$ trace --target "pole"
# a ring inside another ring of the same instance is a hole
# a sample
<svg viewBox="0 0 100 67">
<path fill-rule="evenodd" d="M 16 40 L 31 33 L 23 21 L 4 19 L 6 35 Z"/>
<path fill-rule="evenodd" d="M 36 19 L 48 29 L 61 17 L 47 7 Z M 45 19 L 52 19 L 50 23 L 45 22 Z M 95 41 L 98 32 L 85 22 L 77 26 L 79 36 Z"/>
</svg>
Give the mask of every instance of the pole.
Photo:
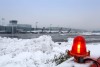
<svg viewBox="0 0 100 67">
<path fill-rule="evenodd" d="M 50 34 L 51 32 L 51 28 L 52 24 L 50 24 Z"/>
<path fill-rule="evenodd" d="M 4 20 L 6 19 L 2 18 L 2 22 L 1 24 L 3 27 Z"/>
<path fill-rule="evenodd" d="M 38 22 L 36 22 L 36 29 L 37 31 L 37 26 Z"/>
</svg>

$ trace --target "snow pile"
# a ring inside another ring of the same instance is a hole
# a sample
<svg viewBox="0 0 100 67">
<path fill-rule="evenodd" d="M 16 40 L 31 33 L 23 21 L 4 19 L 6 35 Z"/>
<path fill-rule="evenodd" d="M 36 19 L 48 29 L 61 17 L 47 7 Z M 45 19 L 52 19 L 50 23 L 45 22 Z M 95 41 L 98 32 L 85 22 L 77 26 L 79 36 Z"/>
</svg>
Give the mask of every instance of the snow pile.
<svg viewBox="0 0 100 67">
<path fill-rule="evenodd" d="M 7 38 L 1 38 L 0 36 L 0 61 L 1 59 L 0 63 L 0 67 L 52 67 L 56 64 L 53 61 L 55 55 L 59 56 L 61 54 L 59 53 L 64 53 L 66 49 L 65 46 L 65 44 L 59 45 L 58 43 L 54 43 L 52 40 L 51 36 L 40 36 L 39 38 L 31 39 L 19 39 L 13 38 L 15 39 Z"/>
<path fill-rule="evenodd" d="M 68 38 L 68 42 L 56 43 L 53 42 L 51 36 L 43 35 L 45 36 L 40 36 L 39 38 L 29 39 L 20 39 L 12 38 L 14 39 L 8 38 L 1 38 L 0 36 L 0 67 L 71 67 L 75 66 L 76 67 L 87 67 L 91 64 L 78 64 L 70 60 L 74 59 L 72 58 L 71 58 L 68 60 L 67 60 L 61 64 L 60 64 L 56 66 L 55 62 L 54 61 L 54 57 L 56 56 L 60 56 L 61 53 L 65 53 L 66 50 L 70 50 L 72 46 L 72 44 L 73 38 Z M 100 51 L 99 53 L 100 49 L 99 50 L 100 45 L 98 44 L 88 44 L 87 47 L 87 49 L 91 51 L 91 57 L 99 57 L 100 55 Z"/>
</svg>

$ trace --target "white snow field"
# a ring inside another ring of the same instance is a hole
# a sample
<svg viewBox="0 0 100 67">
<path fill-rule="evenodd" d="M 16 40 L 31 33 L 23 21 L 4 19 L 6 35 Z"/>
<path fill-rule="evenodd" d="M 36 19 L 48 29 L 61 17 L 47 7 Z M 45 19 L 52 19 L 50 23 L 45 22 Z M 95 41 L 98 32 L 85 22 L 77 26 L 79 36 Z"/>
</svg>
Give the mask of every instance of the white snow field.
<svg viewBox="0 0 100 67">
<path fill-rule="evenodd" d="M 66 50 L 71 50 L 72 44 L 72 42 L 73 38 L 69 38 L 68 42 L 63 42 L 60 44 L 53 42 L 51 36 L 44 35 L 42 36 L 38 37 L 40 38 L 28 39 L 19 39 L 15 38 L 11 39 L 12 38 L 6 38 L 6 37 L 4 38 L 0 37 L 0 67 L 74 67 L 72 66 L 77 67 L 90 67 L 88 66 L 92 63 L 82 64 L 75 63 L 73 60 L 72 62 L 73 57 L 58 65 L 56 65 L 54 61 L 53 62 L 55 56 L 60 56 L 61 53 L 65 53 Z M 93 43 L 91 44 L 87 44 L 87 49 L 91 51 L 91 57 L 99 57 L 100 55 L 100 45 L 99 43 L 95 44 L 97 43 Z"/>
</svg>

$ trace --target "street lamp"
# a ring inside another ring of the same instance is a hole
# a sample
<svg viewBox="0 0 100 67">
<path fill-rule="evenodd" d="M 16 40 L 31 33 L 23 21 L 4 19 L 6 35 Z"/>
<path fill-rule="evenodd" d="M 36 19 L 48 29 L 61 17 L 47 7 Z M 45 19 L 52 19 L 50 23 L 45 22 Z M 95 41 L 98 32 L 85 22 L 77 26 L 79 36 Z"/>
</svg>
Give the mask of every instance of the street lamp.
<svg viewBox="0 0 100 67">
<path fill-rule="evenodd" d="M 51 32 L 51 28 L 52 24 L 50 24 L 50 34 Z"/>
<path fill-rule="evenodd" d="M 37 26 L 38 22 L 36 22 L 36 29 L 37 31 Z"/>
<path fill-rule="evenodd" d="M 5 18 L 2 18 L 2 22 L 1 24 L 3 27 L 3 24 L 5 20 Z"/>
</svg>

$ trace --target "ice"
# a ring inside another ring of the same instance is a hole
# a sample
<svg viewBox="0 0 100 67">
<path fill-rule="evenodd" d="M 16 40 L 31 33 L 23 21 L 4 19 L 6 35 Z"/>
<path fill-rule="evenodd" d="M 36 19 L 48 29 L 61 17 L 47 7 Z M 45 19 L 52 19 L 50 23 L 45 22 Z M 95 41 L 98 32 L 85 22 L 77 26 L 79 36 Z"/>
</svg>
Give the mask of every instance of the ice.
<svg viewBox="0 0 100 67">
<path fill-rule="evenodd" d="M 89 67 L 90 63 L 86 64 L 80 64 L 76 63 L 73 61 L 71 60 L 74 58 L 70 58 L 64 62 L 58 65 L 56 65 L 54 61 L 53 62 L 55 54 L 57 56 L 58 56 L 62 53 L 65 53 L 66 50 L 71 50 L 73 39 L 74 38 L 68 38 L 68 42 L 61 42 L 61 44 L 57 43 L 58 42 L 53 42 L 51 36 L 46 35 L 42 35 L 44 36 L 40 36 L 39 38 L 27 39 L 23 39 L 11 38 L 3 37 L 5 38 L 0 37 L 0 67 L 71 67 L 73 66 L 78 67 L 82 66 L 80 67 Z M 100 53 L 99 50 L 100 52 L 99 46 L 100 48 L 100 43 L 96 44 L 94 43 L 92 44 L 88 44 L 86 45 L 88 50 L 90 50 L 91 54 L 91 57 L 100 57 Z"/>
</svg>

